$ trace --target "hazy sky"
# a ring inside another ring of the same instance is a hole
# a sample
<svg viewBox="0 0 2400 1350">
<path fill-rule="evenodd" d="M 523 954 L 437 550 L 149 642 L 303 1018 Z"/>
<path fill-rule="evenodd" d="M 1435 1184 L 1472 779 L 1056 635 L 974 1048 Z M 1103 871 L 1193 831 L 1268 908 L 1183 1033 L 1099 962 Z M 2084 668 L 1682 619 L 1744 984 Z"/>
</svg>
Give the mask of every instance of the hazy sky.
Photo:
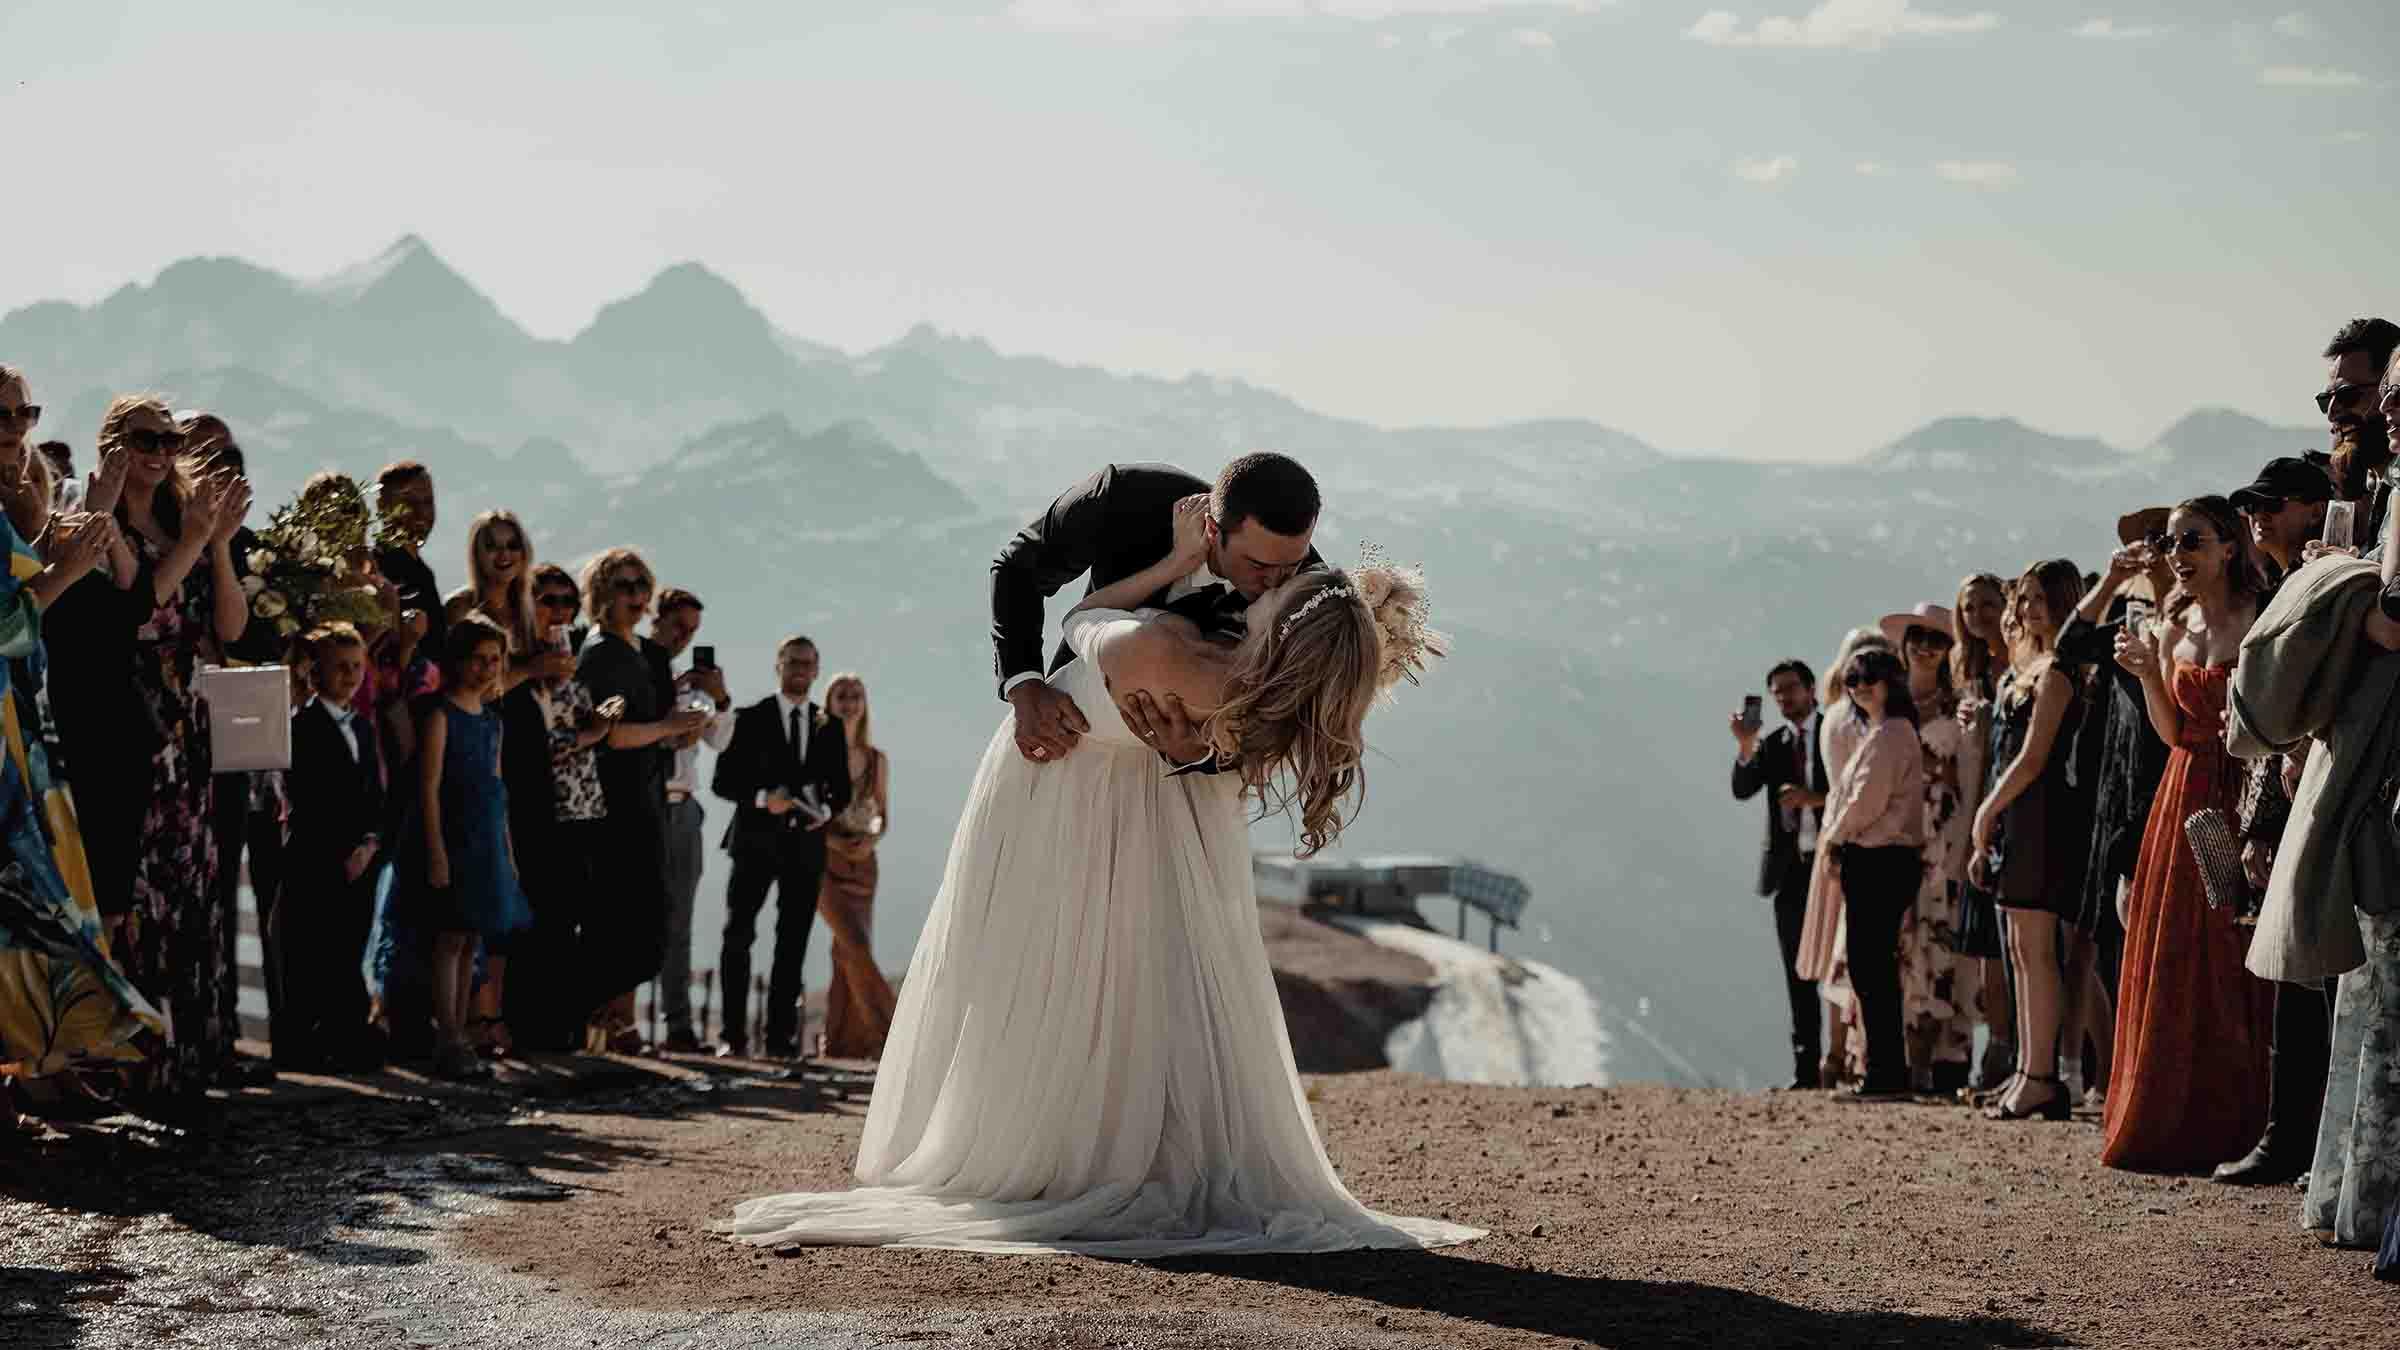
<svg viewBox="0 0 2400 1350">
<path fill-rule="evenodd" d="M 11 189 L 0 310 L 51 296 L 90 301 L 188 254 L 230 253 L 305 276 L 330 271 L 414 230 L 535 333 L 564 337 L 669 262 L 696 258 L 733 279 L 782 327 L 856 350 L 890 340 L 919 319 L 1021 350 L 1128 370 L 1238 374 L 1328 411 L 1388 424 L 1589 416 L 1671 448 L 1771 457 L 1852 455 L 1944 413 L 2004 415 L 2138 445 L 2197 403 L 2307 421 L 2323 338 L 2351 313 L 2400 311 L 2400 10 L 2387 0 L 2316 3 L 1828 0 L 1630 0 L 1504 5 L 1454 0 L 1027 0 L 1016 5 L 600 4 L 426 0 L 382 13 L 337 3 L 0 3 L 0 117 Z"/>
</svg>

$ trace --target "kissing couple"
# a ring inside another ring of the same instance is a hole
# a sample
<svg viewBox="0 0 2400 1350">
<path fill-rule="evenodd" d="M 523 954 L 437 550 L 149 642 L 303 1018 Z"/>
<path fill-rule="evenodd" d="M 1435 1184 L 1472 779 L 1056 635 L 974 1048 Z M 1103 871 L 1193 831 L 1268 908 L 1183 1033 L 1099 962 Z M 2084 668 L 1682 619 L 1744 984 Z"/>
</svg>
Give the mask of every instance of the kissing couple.
<svg viewBox="0 0 2400 1350">
<path fill-rule="evenodd" d="M 1226 466 L 1213 485 L 1170 465 L 1112 465 L 1072 489 L 1007 542 L 991 567 L 996 671 L 1010 710 L 984 754 L 952 843 L 944 879 L 912 958 L 866 1120 L 852 1190 L 744 1200 L 725 1231 L 755 1245 L 857 1244 L 1118 1257 L 1432 1247 L 1480 1238 L 1479 1229 L 1370 1211 L 1351 1195 L 1331 1166 L 1310 1115 L 1259 930 L 1246 805 L 1297 815 L 1302 857 L 1333 844 L 1362 793 L 1363 721 L 1376 699 L 1447 648 L 1427 626 L 1421 578 L 1372 554 L 1353 570 L 1324 567 L 1310 546 L 1321 505 L 1315 480 L 1288 456 L 1252 453 Z M 1040 671 L 1045 598 L 1089 573 L 1046 677 Z"/>
</svg>

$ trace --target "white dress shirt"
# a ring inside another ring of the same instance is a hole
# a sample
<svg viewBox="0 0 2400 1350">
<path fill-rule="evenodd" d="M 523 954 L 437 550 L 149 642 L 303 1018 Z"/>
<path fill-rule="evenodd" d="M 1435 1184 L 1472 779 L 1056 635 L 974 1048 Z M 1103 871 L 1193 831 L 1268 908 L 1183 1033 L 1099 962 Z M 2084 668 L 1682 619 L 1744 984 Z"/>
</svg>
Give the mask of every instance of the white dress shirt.
<svg viewBox="0 0 2400 1350">
<path fill-rule="evenodd" d="M 697 742 L 676 748 L 667 788 L 670 793 L 680 793 L 688 797 L 697 796 L 697 764 L 700 747 L 704 744 L 713 752 L 721 753 L 730 742 L 735 720 L 731 708 L 717 711 L 703 729 Z"/>
</svg>

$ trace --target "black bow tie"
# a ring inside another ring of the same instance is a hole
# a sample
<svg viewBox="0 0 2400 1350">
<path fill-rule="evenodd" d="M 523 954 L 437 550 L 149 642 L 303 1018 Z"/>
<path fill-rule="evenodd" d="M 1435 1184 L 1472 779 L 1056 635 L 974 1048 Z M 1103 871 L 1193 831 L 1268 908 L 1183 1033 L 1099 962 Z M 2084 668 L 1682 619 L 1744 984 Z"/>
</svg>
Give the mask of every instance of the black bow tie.
<svg viewBox="0 0 2400 1350">
<path fill-rule="evenodd" d="M 1245 626 L 1243 617 L 1249 601 L 1224 584 L 1210 584 L 1198 588 L 1167 604 L 1166 609 L 1195 623 L 1205 632 L 1241 631 Z"/>
</svg>

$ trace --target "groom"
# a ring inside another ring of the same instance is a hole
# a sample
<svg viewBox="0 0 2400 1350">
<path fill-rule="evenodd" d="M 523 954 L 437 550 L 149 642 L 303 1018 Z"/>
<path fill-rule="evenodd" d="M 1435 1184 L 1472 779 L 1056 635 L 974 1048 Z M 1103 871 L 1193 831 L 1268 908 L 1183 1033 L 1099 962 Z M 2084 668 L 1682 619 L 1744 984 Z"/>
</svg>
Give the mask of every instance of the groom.
<svg viewBox="0 0 2400 1350">
<path fill-rule="evenodd" d="M 1081 574 L 1090 573 L 1088 592 L 1140 571 L 1171 552 L 1175 503 L 1196 494 L 1209 495 L 1206 566 L 1145 603 L 1186 615 L 1208 631 L 1240 633 L 1246 605 L 1303 568 L 1320 565 L 1310 541 L 1322 505 L 1315 481 L 1297 461 L 1281 454 L 1260 451 L 1226 464 L 1214 486 L 1177 467 L 1160 464 L 1111 465 L 1069 490 L 1007 542 L 991 566 L 995 664 L 1002 697 L 1015 708 L 1017 748 L 1031 762 L 1050 762 L 1069 754 L 1090 725 L 1072 699 L 1043 682 L 1044 601 Z M 1159 705 L 1139 696 L 1125 710 L 1128 725 L 1176 765 L 1193 766 L 1209 757 L 1208 748 L 1178 703 Z M 1048 666 L 1053 671 L 1071 655 L 1062 644 Z"/>
</svg>

